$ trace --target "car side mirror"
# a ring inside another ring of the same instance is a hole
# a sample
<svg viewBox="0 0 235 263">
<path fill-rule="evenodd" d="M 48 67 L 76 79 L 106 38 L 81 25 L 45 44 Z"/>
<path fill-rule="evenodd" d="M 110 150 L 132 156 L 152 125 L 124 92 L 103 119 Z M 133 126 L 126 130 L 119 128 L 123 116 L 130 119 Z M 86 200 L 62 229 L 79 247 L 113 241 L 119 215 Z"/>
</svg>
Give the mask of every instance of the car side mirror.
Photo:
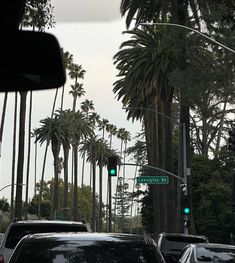
<svg viewBox="0 0 235 263">
<path fill-rule="evenodd" d="M 62 52 L 56 37 L 51 34 L 43 32 L 25 31 L 13 31 L 4 36 L 1 36 L 0 51 L 2 53 L 0 61 L 0 92 L 12 91 L 33 90 L 49 89 L 56 88 L 63 86 L 66 80 L 65 68 L 63 62 Z"/>
</svg>

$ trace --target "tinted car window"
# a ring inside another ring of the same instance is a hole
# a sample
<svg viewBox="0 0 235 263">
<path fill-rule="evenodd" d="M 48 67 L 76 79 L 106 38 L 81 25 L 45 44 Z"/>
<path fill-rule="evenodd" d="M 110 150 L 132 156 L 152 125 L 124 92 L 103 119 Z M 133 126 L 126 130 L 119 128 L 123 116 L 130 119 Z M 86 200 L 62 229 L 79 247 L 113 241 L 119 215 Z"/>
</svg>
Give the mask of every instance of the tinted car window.
<svg viewBox="0 0 235 263">
<path fill-rule="evenodd" d="M 226 248 L 197 248 L 196 256 L 198 261 L 213 262 L 219 262 L 223 263 L 224 262 L 228 262 L 230 263 L 235 262 L 235 250 Z"/>
<path fill-rule="evenodd" d="M 8 248 L 12 249 L 15 247 L 22 237 L 28 234 L 40 233 L 59 232 L 87 232 L 87 230 L 86 226 L 80 225 L 56 225 L 50 224 L 40 225 L 28 225 L 30 224 L 25 225 L 19 224 L 21 225 L 13 225 L 11 228 L 6 241 L 5 247 Z"/>
<path fill-rule="evenodd" d="M 205 242 L 205 239 L 200 238 L 188 237 L 166 237 L 164 241 L 164 245 L 163 250 L 166 251 L 182 251 L 182 250 L 187 244 L 192 243 L 201 243 Z"/>
<path fill-rule="evenodd" d="M 159 262 L 156 249 L 153 245 L 136 244 L 116 242 L 96 241 L 83 241 L 81 242 L 71 242 L 64 241 L 58 242 L 44 242 L 36 245 L 28 244 L 22 248 L 22 252 L 18 258 L 15 262 L 20 263 L 28 263 L 32 262 L 37 263 L 41 262 L 45 263 L 49 262 L 58 263 L 66 262 L 75 263 L 121 263 L 125 262 L 132 263 L 130 262 L 146 263 Z M 37 249 L 40 247 L 40 250 Z"/>
</svg>

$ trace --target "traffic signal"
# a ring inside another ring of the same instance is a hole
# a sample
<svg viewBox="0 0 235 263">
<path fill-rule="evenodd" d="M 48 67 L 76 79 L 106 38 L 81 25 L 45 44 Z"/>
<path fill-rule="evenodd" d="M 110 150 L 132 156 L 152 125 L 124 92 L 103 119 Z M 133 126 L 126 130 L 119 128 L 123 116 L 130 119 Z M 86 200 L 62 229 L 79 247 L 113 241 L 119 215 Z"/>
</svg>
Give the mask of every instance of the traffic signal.
<svg viewBox="0 0 235 263">
<path fill-rule="evenodd" d="M 117 166 L 118 158 L 115 156 L 110 156 L 112 157 L 108 157 L 108 162 L 107 166 L 108 170 L 108 175 L 111 176 L 117 176 Z"/>
<path fill-rule="evenodd" d="M 183 198 L 183 214 L 185 215 L 189 215 L 191 211 L 190 207 L 189 196 L 188 195 L 184 195 Z"/>
<path fill-rule="evenodd" d="M 229 138 L 228 143 L 229 143 L 228 147 L 230 151 L 235 151 L 235 129 L 233 126 L 230 131 L 229 129 Z"/>
</svg>

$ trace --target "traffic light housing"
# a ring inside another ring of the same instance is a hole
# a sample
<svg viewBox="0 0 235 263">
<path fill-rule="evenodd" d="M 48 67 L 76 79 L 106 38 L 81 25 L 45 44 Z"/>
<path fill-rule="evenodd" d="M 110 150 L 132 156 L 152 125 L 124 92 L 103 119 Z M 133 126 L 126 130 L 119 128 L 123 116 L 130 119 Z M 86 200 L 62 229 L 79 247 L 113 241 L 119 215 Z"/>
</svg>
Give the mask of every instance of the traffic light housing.
<svg viewBox="0 0 235 263">
<path fill-rule="evenodd" d="M 108 175 L 111 176 L 117 176 L 117 169 L 118 157 L 114 156 L 110 156 L 112 157 L 108 157 L 108 165 L 107 163 Z"/>
<path fill-rule="evenodd" d="M 189 196 L 188 195 L 184 195 L 183 198 L 183 214 L 185 215 L 189 215 L 191 212 L 190 203 Z"/>
<path fill-rule="evenodd" d="M 233 126 L 230 131 L 229 129 L 229 134 L 228 147 L 230 151 L 235 151 L 235 129 Z"/>
</svg>

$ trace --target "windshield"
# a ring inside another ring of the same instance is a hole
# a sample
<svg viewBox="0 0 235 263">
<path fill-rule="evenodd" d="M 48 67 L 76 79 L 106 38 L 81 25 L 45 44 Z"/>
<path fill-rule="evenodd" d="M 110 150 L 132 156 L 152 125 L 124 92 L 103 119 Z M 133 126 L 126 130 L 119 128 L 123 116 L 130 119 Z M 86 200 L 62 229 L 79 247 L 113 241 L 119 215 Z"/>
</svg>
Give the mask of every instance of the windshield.
<svg viewBox="0 0 235 263">
<path fill-rule="evenodd" d="M 199 262 L 201 261 L 206 262 L 235 262 L 235 251 L 234 249 L 218 248 L 210 248 L 206 247 L 208 248 L 198 248 L 196 253 L 196 257 Z"/>
<path fill-rule="evenodd" d="M 7 236 L 5 247 L 8 248 L 13 249 L 21 239 L 23 237 L 26 235 L 30 234 L 39 233 L 60 232 L 87 232 L 87 230 L 86 226 L 80 225 L 75 226 L 77 225 L 49 224 L 36 224 L 32 225 L 16 225 L 12 226 Z"/>
<path fill-rule="evenodd" d="M 106 242 L 86 241 L 84 240 L 80 242 L 46 242 L 38 244 L 38 246 L 28 245 L 23 246 L 23 252 L 20 256 L 15 262 L 19 263 L 38 262 L 43 262 L 47 263 L 52 262 L 57 263 L 61 262 L 82 263 L 95 263 L 100 262 L 104 263 L 133 262 L 148 263 L 159 262 L 156 253 L 155 248 L 150 246 L 133 244 L 128 244 L 117 242 Z M 36 248 L 40 245 L 40 251 Z"/>
<path fill-rule="evenodd" d="M 11 220 L 43 219 L 76 221 L 89 223 L 93 232 L 115 232 L 137 234 L 150 234 L 156 241 L 160 232 L 202 235 L 213 243 L 234 244 L 235 224 L 234 210 L 235 196 L 234 164 L 235 142 L 235 32 L 235 1 L 215 0 L 101 0 L 26 0 L 19 30 L 35 32 L 28 35 L 28 39 L 44 32 L 54 35 L 59 43 L 57 55 L 62 57 L 61 61 L 66 72 L 66 83 L 60 87 L 46 90 L 22 90 L 0 93 L 0 231 L 4 233 Z M 27 69 L 36 68 L 39 61 L 41 70 L 49 70 L 53 56 L 49 58 L 51 46 L 47 45 L 47 36 L 43 45 L 38 41 L 36 46 L 30 49 Z M 7 37 L 11 30 L 6 30 L 6 38 L 11 42 L 10 49 L 3 49 L 4 59 L 8 64 L 6 76 L 0 69 L 0 88 L 5 85 L 1 80 L 13 78 L 11 69 L 20 68 L 24 61 L 23 53 L 16 57 L 9 50 L 22 51 L 18 42 Z M 177 242 L 169 239 L 169 249 L 178 253 L 185 245 L 195 240 Z M 22 81 L 26 77 L 33 81 L 35 76 L 23 71 Z M 13 14 L 10 1 L 2 1 L 10 6 L 5 11 Z M 7 29 L 14 22 L 3 19 Z M 50 84 L 50 77 L 43 71 L 45 79 Z"/>
<path fill-rule="evenodd" d="M 185 237 L 177 237 L 171 236 L 173 237 L 165 237 L 164 243 L 162 247 L 161 248 L 164 253 L 169 252 L 179 254 L 186 245 L 194 243 L 201 243 L 205 242 L 205 239 L 201 238 Z"/>
</svg>

